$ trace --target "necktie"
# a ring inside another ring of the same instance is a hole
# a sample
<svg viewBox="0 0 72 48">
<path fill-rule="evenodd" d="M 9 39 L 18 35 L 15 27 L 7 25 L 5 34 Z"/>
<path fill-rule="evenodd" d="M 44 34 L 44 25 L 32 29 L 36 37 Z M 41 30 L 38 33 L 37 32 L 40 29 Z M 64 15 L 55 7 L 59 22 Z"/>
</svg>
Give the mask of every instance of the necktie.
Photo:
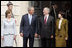
<svg viewBox="0 0 72 48">
<path fill-rule="evenodd" d="M 45 16 L 44 23 L 45 24 L 46 24 L 46 20 L 47 18 Z"/>
</svg>

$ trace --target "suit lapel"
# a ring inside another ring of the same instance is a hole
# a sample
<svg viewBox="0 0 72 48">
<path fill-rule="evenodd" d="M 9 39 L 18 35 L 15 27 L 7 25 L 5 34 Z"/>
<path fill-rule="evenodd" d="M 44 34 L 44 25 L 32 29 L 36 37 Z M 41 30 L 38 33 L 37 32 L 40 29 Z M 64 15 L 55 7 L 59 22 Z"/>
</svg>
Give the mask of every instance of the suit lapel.
<svg viewBox="0 0 72 48">
<path fill-rule="evenodd" d="M 47 20 L 47 24 L 49 24 L 50 19 L 50 15 Z"/>
<path fill-rule="evenodd" d="M 29 22 L 28 13 L 26 17 L 28 23 L 29 25 Z"/>
<path fill-rule="evenodd" d="M 61 29 L 64 22 L 64 19 L 63 18 L 61 25 Z"/>
<path fill-rule="evenodd" d="M 57 29 L 59 25 L 59 19 L 57 22 Z"/>
<path fill-rule="evenodd" d="M 44 15 L 42 18 L 42 23 L 44 23 Z"/>
<path fill-rule="evenodd" d="M 64 19 L 63 19 L 61 24 L 61 28 L 60 29 L 62 28 L 62 25 L 64 21 Z M 57 28 L 59 25 L 59 19 L 57 22 Z"/>
<path fill-rule="evenodd" d="M 31 25 L 34 19 L 34 15 L 32 15 L 32 16 Z"/>
</svg>

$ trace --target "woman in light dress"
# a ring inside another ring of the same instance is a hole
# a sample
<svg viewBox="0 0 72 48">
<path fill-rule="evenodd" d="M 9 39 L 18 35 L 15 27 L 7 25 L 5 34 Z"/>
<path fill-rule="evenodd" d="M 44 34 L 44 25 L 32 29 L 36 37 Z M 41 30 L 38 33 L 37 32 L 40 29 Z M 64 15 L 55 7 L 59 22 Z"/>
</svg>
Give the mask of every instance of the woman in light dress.
<svg viewBox="0 0 72 48">
<path fill-rule="evenodd" d="M 1 38 L 3 41 L 3 46 L 6 47 L 13 47 L 14 41 L 16 38 L 16 30 L 15 19 L 13 18 L 11 18 L 11 13 L 9 9 L 8 11 L 6 11 L 5 15 L 6 13 L 6 18 L 3 20 L 1 33 Z"/>
</svg>

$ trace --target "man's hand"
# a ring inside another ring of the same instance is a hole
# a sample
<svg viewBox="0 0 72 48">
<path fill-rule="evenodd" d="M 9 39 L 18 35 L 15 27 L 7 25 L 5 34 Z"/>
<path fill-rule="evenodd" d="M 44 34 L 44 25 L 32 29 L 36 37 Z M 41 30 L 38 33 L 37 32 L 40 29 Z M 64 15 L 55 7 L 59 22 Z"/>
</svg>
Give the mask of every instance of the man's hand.
<svg viewBox="0 0 72 48">
<path fill-rule="evenodd" d="M 20 36 L 23 37 L 23 33 L 20 33 Z"/>
<path fill-rule="evenodd" d="M 53 38 L 53 35 L 51 35 L 51 38 Z"/>
<path fill-rule="evenodd" d="M 38 36 L 37 32 L 36 34 L 35 32 L 35 38 L 39 37 Z"/>
<path fill-rule="evenodd" d="M 39 37 L 40 39 L 40 35 L 38 35 Z"/>
<path fill-rule="evenodd" d="M 65 40 L 68 40 L 67 36 L 66 38 L 65 36 Z"/>
<path fill-rule="evenodd" d="M 14 35 L 14 40 L 16 40 L 16 35 Z"/>
<path fill-rule="evenodd" d="M 15 22 L 16 24 L 16 20 L 15 18 Z"/>
<path fill-rule="evenodd" d="M 1 36 L 1 39 L 4 40 L 4 36 Z"/>
</svg>

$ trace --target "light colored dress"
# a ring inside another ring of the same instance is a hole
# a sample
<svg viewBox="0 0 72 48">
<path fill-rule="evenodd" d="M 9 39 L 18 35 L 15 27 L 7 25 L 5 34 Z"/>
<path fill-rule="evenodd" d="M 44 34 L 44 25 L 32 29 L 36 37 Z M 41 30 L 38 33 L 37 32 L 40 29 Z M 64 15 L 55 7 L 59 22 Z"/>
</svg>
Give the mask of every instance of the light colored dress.
<svg viewBox="0 0 72 48">
<path fill-rule="evenodd" d="M 4 46 L 13 46 L 14 40 L 14 35 L 16 35 L 16 30 L 15 19 L 13 18 L 12 17 L 10 21 L 6 20 L 8 19 L 6 17 L 3 21 L 2 26 L 1 36 L 4 36 L 3 45 Z"/>
</svg>

